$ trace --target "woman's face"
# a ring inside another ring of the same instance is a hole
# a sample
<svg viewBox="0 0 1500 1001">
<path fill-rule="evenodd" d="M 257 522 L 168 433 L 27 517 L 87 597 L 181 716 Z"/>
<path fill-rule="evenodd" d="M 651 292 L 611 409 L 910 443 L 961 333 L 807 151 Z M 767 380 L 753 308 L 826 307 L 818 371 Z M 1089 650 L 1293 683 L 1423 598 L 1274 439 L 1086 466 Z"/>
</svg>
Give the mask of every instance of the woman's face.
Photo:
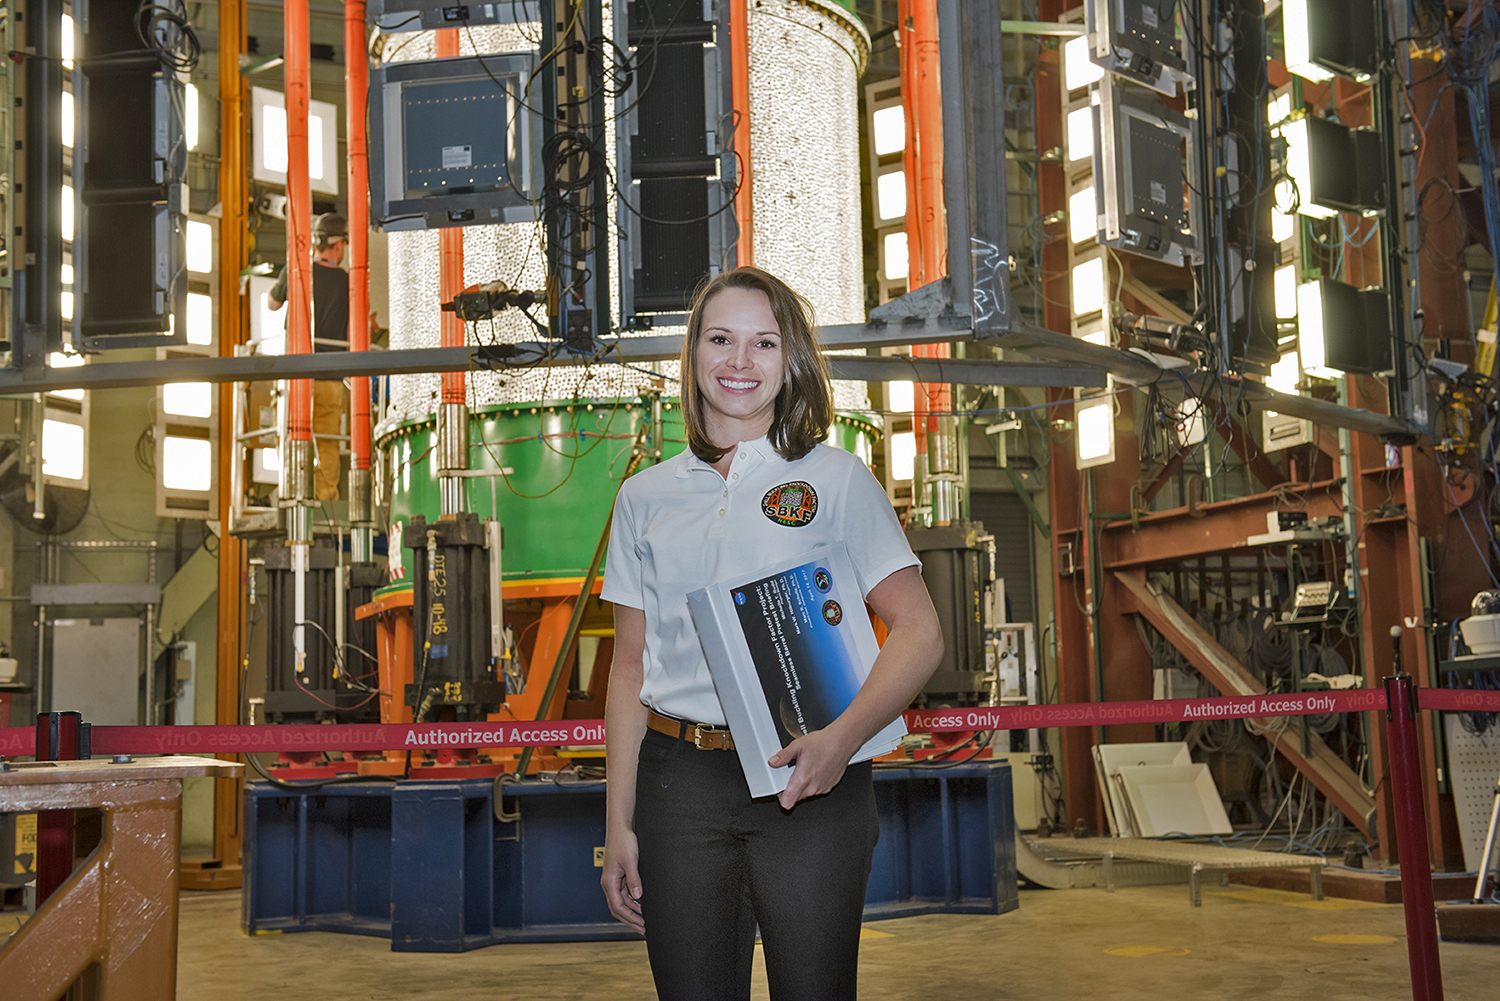
<svg viewBox="0 0 1500 1001">
<path fill-rule="evenodd" d="M 704 305 L 697 349 L 696 382 L 703 401 L 702 415 L 707 433 L 714 443 L 724 447 L 763 436 L 769 431 L 774 414 L 775 399 L 784 382 L 782 335 L 766 293 L 756 290 L 731 287 L 720 291 Z"/>
</svg>

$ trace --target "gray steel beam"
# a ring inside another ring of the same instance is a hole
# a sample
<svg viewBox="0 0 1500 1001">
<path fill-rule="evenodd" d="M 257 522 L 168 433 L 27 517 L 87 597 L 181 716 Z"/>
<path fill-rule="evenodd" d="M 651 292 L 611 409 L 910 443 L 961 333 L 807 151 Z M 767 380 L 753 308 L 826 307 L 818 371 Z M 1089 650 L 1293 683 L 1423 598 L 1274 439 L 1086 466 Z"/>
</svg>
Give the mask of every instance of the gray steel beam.
<svg viewBox="0 0 1500 1001">
<path fill-rule="evenodd" d="M 894 357 L 889 356 L 869 357 L 833 355 L 828 357 L 832 378 L 874 382 L 905 381 L 973 385 L 990 385 L 1016 387 L 1069 387 L 1102 388 L 1107 385 L 1106 373 L 1100 369 L 1075 365 L 1040 362 Z"/>
<path fill-rule="evenodd" d="M 1358 432 L 1407 438 L 1422 433 L 1412 422 L 1371 411 L 1275 392 L 1252 380 L 1221 378 L 1191 369 L 1165 369 L 1150 357 L 1091 343 L 1041 328 L 1029 326 L 980 341 L 1080 367 L 1076 373 L 1052 364 L 983 361 L 831 356 L 837 377 L 879 381 L 890 379 L 1021 386 L 1101 386 L 1096 369 L 1133 384 L 1178 384 L 1199 396 L 1229 391 L 1234 401 Z M 103 389 L 188 382 L 266 381 L 293 378 L 369 376 L 467 370 L 478 366 L 473 348 L 431 348 L 368 352 L 325 352 L 296 356 L 211 357 L 94 364 L 69 368 L 47 368 L 40 379 L 28 380 L 18 369 L 0 369 L 0 395 L 37 393 L 63 389 Z M 965 317 L 820 327 L 819 335 L 827 348 L 882 347 L 975 339 Z M 642 363 L 679 357 L 680 334 L 620 339 L 593 356 L 557 355 L 547 363 L 566 366 L 616 361 Z M 532 354 L 513 359 L 520 363 L 545 359 L 538 345 Z M 910 375 L 915 365 L 922 375 Z"/>
<path fill-rule="evenodd" d="M 116 605 L 159 604 L 161 600 L 161 587 L 157 584 L 132 584 L 86 583 L 82 584 L 32 584 L 30 590 L 30 604 L 35 605 Z"/>
</svg>

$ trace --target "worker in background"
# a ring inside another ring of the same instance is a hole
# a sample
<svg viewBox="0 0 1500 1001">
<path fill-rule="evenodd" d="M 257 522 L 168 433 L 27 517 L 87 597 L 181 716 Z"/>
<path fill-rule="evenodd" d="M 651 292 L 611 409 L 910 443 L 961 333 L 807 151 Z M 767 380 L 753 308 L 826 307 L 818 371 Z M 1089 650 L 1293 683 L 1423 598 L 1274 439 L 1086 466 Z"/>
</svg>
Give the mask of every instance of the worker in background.
<svg viewBox="0 0 1500 1001">
<path fill-rule="evenodd" d="M 331 212 L 318 216 L 313 225 L 312 316 L 313 351 L 348 351 L 349 298 L 348 276 L 342 267 L 347 247 L 347 224 L 343 217 Z M 341 465 L 338 435 L 342 434 L 342 418 L 348 409 L 348 390 L 341 378 L 314 379 L 312 426 L 316 448 L 315 495 L 320 502 L 334 500 L 339 496 Z M 275 285 L 268 294 L 268 306 L 278 312 L 288 299 L 288 268 L 284 266 Z"/>
</svg>

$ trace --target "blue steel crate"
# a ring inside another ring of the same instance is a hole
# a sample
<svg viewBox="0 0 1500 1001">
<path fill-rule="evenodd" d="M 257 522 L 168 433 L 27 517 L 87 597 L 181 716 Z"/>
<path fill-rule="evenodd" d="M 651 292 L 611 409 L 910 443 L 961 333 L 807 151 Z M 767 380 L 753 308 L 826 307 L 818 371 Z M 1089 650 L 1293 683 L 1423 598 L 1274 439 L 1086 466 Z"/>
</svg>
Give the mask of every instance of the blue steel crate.
<svg viewBox="0 0 1500 1001">
<path fill-rule="evenodd" d="M 874 770 L 876 797 L 881 829 L 866 893 L 865 920 L 873 920 L 929 913 L 1002 913 L 1018 908 L 1011 770 L 1008 761 L 943 766 L 878 767 Z"/>
<path fill-rule="evenodd" d="M 391 786 L 384 784 L 344 784 L 313 791 L 283 791 L 263 782 L 246 783 L 244 807 L 246 860 L 241 926 L 250 934 L 313 930 L 384 936 L 390 934 L 391 845 Z"/>
<path fill-rule="evenodd" d="M 629 939 L 636 936 L 610 916 L 600 888 L 596 853 L 604 843 L 604 783 L 514 783 L 503 788 L 502 811 L 516 820 L 495 819 L 491 781 L 408 781 L 397 784 L 345 784 L 304 791 L 281 790 L 259 781 L 246 784 L 246 866 L 242 925 L 248 933 L 315 930 L 390 936 L 393 951 L 460 952 L 503 942 Z M 1016 877 L 1009 764 L 998 762 L 945 767 L 876 768 L 874 781 L 882 831 L 867 891 L 865 917 L 870 920 L 933 912 L 1000 913 L 1017 907 Z"/>
</svg>

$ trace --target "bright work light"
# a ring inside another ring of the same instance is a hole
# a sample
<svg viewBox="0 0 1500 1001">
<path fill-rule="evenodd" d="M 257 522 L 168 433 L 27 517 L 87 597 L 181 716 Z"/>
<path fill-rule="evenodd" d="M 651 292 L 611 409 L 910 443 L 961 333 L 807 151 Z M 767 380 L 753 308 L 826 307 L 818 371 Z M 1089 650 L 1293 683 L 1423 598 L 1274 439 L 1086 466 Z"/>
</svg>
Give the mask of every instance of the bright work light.
<svg viewBox="0 0 1500 1001">
<path fill-rule="evenodd" d="M 1078 401 L 1075 407 L 1076 444 L 1077 464 L 1080 469 L 1112 462 L 1115 456 L 1113 400 L 1109 395 Z"/>
</svg>

